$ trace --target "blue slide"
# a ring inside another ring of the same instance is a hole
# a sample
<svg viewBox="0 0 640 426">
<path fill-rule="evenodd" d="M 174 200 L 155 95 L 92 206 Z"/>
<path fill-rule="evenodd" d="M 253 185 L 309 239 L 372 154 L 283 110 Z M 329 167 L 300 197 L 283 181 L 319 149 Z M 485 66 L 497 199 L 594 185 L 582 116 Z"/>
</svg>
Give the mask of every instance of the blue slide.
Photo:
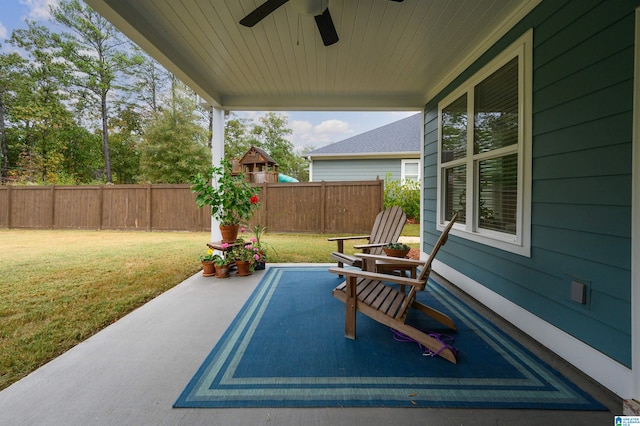
<svg viewBox="0 0 640 426">
<path fill-rule="evenodd" d="M 278 178 L 278 182 L 299 182 L 297 179 L 290 176 L 279 173 Z"/>
</svg>

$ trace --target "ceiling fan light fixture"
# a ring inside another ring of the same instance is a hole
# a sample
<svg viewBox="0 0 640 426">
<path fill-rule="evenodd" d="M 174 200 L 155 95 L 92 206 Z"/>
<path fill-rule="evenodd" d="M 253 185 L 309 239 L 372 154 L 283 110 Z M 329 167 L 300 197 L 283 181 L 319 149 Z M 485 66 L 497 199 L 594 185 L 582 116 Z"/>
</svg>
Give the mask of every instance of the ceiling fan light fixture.
<svg viewBox="0 0 640 426">
<path fill-rule="evenodd" d="M 324 11 L 328 8 L 329 4 L 329 0 L 290 0 L 291 6 L 301 14 L 311 16 L 315 16 L 322 15 Z"/>
</svg>

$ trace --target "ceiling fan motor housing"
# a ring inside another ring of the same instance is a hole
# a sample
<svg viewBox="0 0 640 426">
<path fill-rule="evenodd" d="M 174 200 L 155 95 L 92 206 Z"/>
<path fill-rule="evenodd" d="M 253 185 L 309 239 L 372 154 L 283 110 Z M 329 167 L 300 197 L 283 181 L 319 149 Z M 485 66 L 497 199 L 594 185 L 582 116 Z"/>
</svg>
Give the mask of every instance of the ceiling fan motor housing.
<svg viewBox="0 0 640 426">
<path fill-rule="evenodd" d="M 292 7 L 300 13 L 305 15 L 314 16 L 320 15 L 327 9 L 329 4 L 329 0 L 289 0 Z"/>
</svg>

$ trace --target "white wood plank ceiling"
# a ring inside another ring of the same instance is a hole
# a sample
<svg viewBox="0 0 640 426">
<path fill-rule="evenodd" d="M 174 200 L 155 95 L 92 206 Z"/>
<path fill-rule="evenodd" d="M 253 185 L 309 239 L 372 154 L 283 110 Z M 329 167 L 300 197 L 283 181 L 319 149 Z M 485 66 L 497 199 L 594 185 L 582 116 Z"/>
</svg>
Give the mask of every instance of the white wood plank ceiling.
<svg viewBox="0 0 640 426">
<path fill-rule="evenodd" d="M 324 46 L 312 16 L 300 15 L 288 2 L 250 29 L 238 24 L 239 20 L 261 4 L 264 0 L 85 0 L 88 4 L 108 19 L 167 68 L 192 87 L 207 101 L 228 110 L 383 110 L 420 108 L 458 73 L 535 6 L 541 0 L 405 0 L 401 3 L 382 0 L 330 0 L 329 7 L 340 40 L 334 45 Z"/>
</svg>

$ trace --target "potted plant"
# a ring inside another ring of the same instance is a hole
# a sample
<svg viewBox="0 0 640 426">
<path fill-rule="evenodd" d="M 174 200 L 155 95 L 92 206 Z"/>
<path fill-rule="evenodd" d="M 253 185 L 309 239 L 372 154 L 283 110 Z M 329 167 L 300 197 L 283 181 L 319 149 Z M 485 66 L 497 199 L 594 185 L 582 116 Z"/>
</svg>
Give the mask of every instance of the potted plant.
<svg viewBox="0 0 640 426">
<path fill-rule="evenodd" d="M 410 250 L 409 246 L 403 243 L 387 243 L 384 247 L 383 245 L 383 250 L 387 256 L 404 258 Z"/>
<path fill-rule="evenodd" d="M 254 252 L 255 270 L 261 270 L 265 269 L 266 265 L 268 244 L 262 241 L 262 237 L 265 231 L 266 231 L 266 227 L 260 225 L 256 225 L 253 229 L 254 236 L 250 240 L 252 243 L 252 248 Z"/>
<path fill-rule="evenodd" d="M 231 259 L 235 260 L 237 271 L 237 276 L 244 276 L 249 275 L 253 272 L 255 263 L 255 252 L 252 243 L 246 243 L 242 242 L 242 244 L 239 244 L 232 249 L 228 254 Z"/>
<path fill-rule="evenodd" d="M 224 159 L 221 166 L 211 166 L 207 175 L 200 173 L 193 177 L 191 190 L 196 194 L 196 202 L 199 208 L 207 205 L 211 206 L 211 214 L 219 222 L 224 242 L 235 242 L 240 222 L 247 222 L 252 216 L 259 203 L 258 194 L 260 189 L 252 186 L 245 181 L 242 174 L 232 176 L 232 164 Z M 228 230 L 232 231 L 230 235 L 226 235 Z"/>
<path fill-rule="evenodd" d="M 209 249 L 206 254 L 199 257 L 202 264 L 203 270 L 203 276 L 207 277 L 215 275 L 215 255 L 213 249 Z"/>
<path fill-rule="evenodd" d="M 215 274 L 217 278 L 225 278 L 229 277 L 229 265 L 227 260 L 224 255 L 215 254 L 213 261 L 215 265 Z"/>
</svg>

